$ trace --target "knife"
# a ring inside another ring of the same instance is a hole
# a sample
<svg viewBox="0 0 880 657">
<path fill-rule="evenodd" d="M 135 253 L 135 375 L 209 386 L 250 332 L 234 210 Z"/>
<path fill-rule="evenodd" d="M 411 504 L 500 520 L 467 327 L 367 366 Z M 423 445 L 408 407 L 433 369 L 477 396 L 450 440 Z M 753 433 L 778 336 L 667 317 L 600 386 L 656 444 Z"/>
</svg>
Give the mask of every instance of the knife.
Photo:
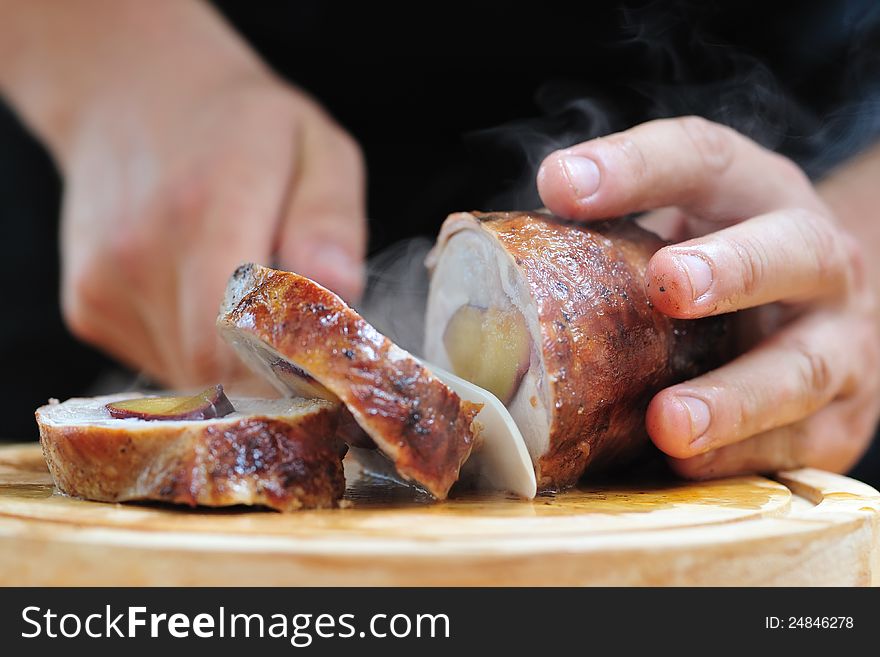
<svg viewBox="0 0 880 657">
<path fill-rule="evenodd" d="M 419 360 L 429 371 L 465 400 L 483 404 L 483 408 L 474 420 L 482 425 L 480 441 L 462 468 L 462 477 L 475 479 L 479 487 L 507 491 L 526 499 L 534 499 L 537 489 L 535 471 L 523 437 L 507 408 L 494 394 L 428 362 Z"/>
</svg>

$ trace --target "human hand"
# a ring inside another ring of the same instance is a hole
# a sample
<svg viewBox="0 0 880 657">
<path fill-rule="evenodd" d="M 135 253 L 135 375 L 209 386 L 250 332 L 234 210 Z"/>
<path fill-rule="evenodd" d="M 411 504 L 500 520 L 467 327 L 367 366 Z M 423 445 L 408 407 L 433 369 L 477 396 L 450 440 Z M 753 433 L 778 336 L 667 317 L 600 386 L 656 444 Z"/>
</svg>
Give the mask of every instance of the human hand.
<svg viewBox="0 0 880 657">
<path fill-rule="evenodd" d="M 274 263 L 317 280 L 348 299 L 357 298 L 363 287 L 362 262 L 366 238 L 363 164 L 357 145 L 308 96 L 277 80 L 242 44 L 214 31 L 181 39 L 178 53 L 125 51 L 131 56 L 102 63 L 100 86 L 82 85 L 89 93 L 75 97 L 61 127 L 48 139 L 65 178 L 61 240 L 63 310 L 73 333 L 169 386 L 186 386 L 238 377 L 237 360 L 216 336 L 214 323 L 228 275 L 242 262 Z"/>
<path fill-rule="evenodd" d="M 657 309 L 674 318 L 691 319 L 752 308 L 735 316 L 738 332 L 753 344 L 738 358 L 714 371 L 659 392 L 649 405 L 645 424 L 654 443 L 669 456 L 672 467 L 684 477 L 701 478 L 811 466 L 843 472 L 853 465 L 870 443 L 880 410 L 880 333 L 874 293 L 867 281 L 863 257 L 854 239 L 843 230 L 800 169 L 790 161 L 764 149 L 731 129 L 694 117 L 656 121 L 556 152 L 546 158 L 538 174 L 538 188 L 545 205 L 559 216 L 586 221 L 655 209 L 645 220 L 680 242 L 657 251 L 648 265 L 645 279 L 649 298 Z"/>
</svg>

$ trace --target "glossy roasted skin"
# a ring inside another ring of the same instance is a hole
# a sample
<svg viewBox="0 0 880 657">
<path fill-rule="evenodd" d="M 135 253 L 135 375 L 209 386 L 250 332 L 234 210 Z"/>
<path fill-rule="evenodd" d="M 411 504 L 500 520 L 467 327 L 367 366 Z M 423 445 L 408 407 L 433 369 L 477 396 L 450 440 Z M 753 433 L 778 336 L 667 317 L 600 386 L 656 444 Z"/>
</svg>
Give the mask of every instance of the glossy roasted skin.
<svg viewBox="0 0 880 657">
<path fill-rule="evenodd" d="M 301 370 L 300 375 L 309 382 L 317 382 L 344 403 L 356 421 L 390 460 L 402 476 L 419 484 L 439 499 L 445 498 L 451 486 L 458 478 L 461 465 L 470 454 L 475 438 L 473 421 L 481 406 L 461 399 L 410 355 L 392 343 L 334 294 L 306 277 L 253 265 L 244 265 L 233 274 L 217 325 L 226 338 L 247 360 L 272 361 L 264 354 L 255 356 L 253 349 L 243 346 L 243 338 L 259 341 Z"/>
<path fill-rule="evenodd" d="M 56 486 L 66 494 L 91 500 L 111 502 L 146 500 L 198 506 L 262 505 L 281 511 L 292 511 L 302 508 L 327 508 L 337 506 L 345 491 L 342 461 L 345 447 L 335 440 L 337 409 L 330 403 L 318 401 L 310 411 L 292 418 L 250 416 L 201 422 L 143 422 L 136 429 L 127 423 L 75 424 L 66 425 L 46 421 L 46 415 L 53 406 L 42 406 L 36 413 L 43 452 Z"/>
<path fill-rule="evenodd" d="M 643 420 L 648 402 L 660 389 L 713 368 L 728 349 L 726 321 L 721 317 L 688 322 L 674 320 L 653 309 L 646 296 L 644 273 L 651 255 L 666 243 L 628 219 L 586 224 L 568 223 L 540 213 L 512 212 L 504 213 L 474 213 L 483 229 L 490 232 L 514 260 L 537 306 L 546 383 L 551 389 L 550 447 L 536 463 L 540 489 L 557 489 L 573 485 L 586 470 L 624 462 L 649 444 Z"/>
</svg>

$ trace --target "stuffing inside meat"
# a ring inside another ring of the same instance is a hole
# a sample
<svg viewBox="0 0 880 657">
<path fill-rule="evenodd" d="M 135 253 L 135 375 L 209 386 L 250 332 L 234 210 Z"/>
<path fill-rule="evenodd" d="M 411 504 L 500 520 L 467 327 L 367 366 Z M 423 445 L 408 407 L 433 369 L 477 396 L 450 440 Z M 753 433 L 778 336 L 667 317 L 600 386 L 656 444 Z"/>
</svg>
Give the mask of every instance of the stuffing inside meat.
<svg viewBox="0 0 880 657">
<path fill-rule="evenodd" d="M 511 212 L 507 213 L 457 213 L 447 219 L 428 261 L 431 277 L 426 324 L 425 354 L 428 360 L 478 384 L 490 387 L 505 403 L 524 436 L 542 489 L 555 489 L 573 485 L 586 469 L 624 462 L 649 443 L 644 426 L 644 412 L 651 397 L 663 387 L 710 369 L 724 352 L 725 320 L 718 318 L 686 322 L 671 319 L 652 308 L 644 288 L 644 274 L 650 256 L 665 243 L 628 220 L 582 224 L 569 223 L 541 213 Z"/>
</svg>

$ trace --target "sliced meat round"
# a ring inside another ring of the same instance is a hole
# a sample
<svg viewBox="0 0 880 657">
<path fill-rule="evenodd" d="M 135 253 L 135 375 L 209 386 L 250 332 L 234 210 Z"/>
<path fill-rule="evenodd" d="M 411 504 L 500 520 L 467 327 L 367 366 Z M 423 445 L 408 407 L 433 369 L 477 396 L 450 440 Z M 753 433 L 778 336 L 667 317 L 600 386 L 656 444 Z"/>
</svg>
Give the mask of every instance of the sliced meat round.
<svg viewBox="0 0 880 657">
<path fill-rule="evenodd" d="M 652 308 L 644 288 L 644 273 L 651 255 L 665 243 L 628 220 L 573 225 L 541 213 L 511 212 L 507 213 L 458 213 L 448 217 L 427 263 L 432 272 L 427 312 L 425 353 L 428 360 L 496 393 L 507 405 L 528 444 L 541 490 L 571 486 L 587 469 L 624 461 L 648 443 L 643 416 L 650 398 L 662 388 L 710 369 L 726 351 L 726 321 L 722 318 L 683 322 L 671 319 Z"/>
<path fill-rule="evenodd" d="M 111 417 L 106 404 L 136 397 L 132 393 L 90 398 L 76 398 L 43 406 L 36 411 L 42 449 L 56 486 L 67 495 L 108 502 L 148 500 L 198 506 L 263 505 L 282 511 L 336 506 L 345 491 L 342 463 L 345 447 L 335 439 L 338 406 L 325 400 L 285 399 L 277 400 L 233 399 L 234 413 L 211 420 L 165 420 L 119 419 Z"/>
<path fill-rule="evenodd" d="M 461 399 L 414 358 L 385 337 L 330 291 L 302 276 L 250 264 L 240 267 L 231 277 L 217 323 L 223 337 L 237 350 L 242 359 L 286 393 L 315 395 L 342 401 L 358 424 L 392 462 L 400 475 L 422 486 L 439 499 L 445 498 L 475 442 L 473 421 L 481 406 Z"/>
</svg>

